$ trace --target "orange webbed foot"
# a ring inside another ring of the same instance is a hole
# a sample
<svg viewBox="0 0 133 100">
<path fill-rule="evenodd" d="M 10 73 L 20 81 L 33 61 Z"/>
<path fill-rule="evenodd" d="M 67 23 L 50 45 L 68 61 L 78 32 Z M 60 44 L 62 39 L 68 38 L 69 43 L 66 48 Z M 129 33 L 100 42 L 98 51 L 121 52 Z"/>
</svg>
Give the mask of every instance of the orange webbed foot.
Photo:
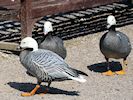
<svg viewBox="0 0 133 100">
<path fill-rule="evenodd" d="M 101 73 L 104 75 L 111 76 L 115 74 L 110 70 L 109 70 L 106 72 Z"/>
<path fill-rule="evenodd" d="M 114 72 L 119 75 L 124 75 L 126 72 L 123 70 L 118 71 Z"/>
</svg>

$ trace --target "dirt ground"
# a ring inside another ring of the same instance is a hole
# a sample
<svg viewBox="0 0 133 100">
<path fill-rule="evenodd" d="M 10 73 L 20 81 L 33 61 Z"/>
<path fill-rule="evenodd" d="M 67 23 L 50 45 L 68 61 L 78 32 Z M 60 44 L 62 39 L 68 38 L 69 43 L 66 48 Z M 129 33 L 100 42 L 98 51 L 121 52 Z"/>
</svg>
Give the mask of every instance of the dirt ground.
<svg viewBox="0 0 133 100">
<path fill-rule="evenodd" d="M 50 90 L 47 94 L 43 95 L 39 95 L 39 93 L 45 90 L 44 84 L 45 85 L 47 85 L 47 83 L 42 83 L 42 88 L 38 91 L 36 95 L 29 97 L 22 97 L 19 95 L 23 92 L 30 91 L 34 87 L 36 83 L 36 79 L 27 75 L 25 72 L 26 71 L 24 67 L 20 64 L 19 59 L 17 55 L 0 52 L 0 100 L 53 100 L 133 100 L 133 52 L 131 52 L 128 58 L 128 66 L 126 70 L 126 75 L 123 75 L 105 76 L 100 73 L 103 72 L 105 68 L 105 60 L 99 49 L 99 42 L 100 38 L 104 32 L 100 32 L 98 33 L 76 38 L 69 40 L 65 41 L 65 45 L 67 49 L 67 55 L 66 62 L 74 68 L 78 69 L 88 74 L 89 75 L 84 77 L 87 79 L 87 82 L 82 84 L 74 81 L 52 82 Z M 116 29 L 123 32 L 128 35 L 133 47 L 133 25 L 130 25 Z M 111 63 L 113 71 L 118 70 L 120 70 L 121 66 L 119 62 L 123 62 L 120 60 L 111 59 L 112 63 Z"/>
</svg>

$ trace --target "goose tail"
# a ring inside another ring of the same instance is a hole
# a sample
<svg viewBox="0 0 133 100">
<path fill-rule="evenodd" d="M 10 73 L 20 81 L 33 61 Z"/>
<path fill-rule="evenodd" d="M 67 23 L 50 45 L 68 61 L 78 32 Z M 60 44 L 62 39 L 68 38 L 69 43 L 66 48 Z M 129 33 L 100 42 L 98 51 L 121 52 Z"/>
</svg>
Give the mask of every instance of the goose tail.
<svg viewBox="0 0 133 100">
<path fill-rule="evenodd" d="M 78 77 L 71 77 L 73 76 L 69 77 L 73 80 L 77 81 L 81 83 L 83 83 L 87 81 L 83 76 L 79 75 Z"/>
</svg>

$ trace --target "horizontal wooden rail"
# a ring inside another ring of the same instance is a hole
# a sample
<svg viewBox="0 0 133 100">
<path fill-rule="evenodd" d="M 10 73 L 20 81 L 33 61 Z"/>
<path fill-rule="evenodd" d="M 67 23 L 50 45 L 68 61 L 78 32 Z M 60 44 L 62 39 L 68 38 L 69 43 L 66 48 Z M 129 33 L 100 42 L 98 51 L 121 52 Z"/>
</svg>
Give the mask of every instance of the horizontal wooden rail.
<svg viewBox="0 0 133 100">
<path fill-rule="evenodd" d="M 21 23 L 21 38 L 23 38 L 27 36 L 32 36 L 32 30 L 33 26 L 36 21 L 44 16 L 54 14 L 67 12 L 77 10 L 88 8 L 95 7 L 101 5 L 110 4 L 108 3 L 119 2 L 123 0 L 14 0 L 14 2 L 13 2 L 10 0 L 0 0 L 0 20 L 19 20 Z"/>
<path fill-rule="evenodd" d="M 71 11 L 83 9 L 87 8 L 91 8 L 96 6 L 108 4 L 113 2 L 117 2 L 121 0 L 92 0 L 94 1 L 88 0 L 52 0 L 57 2 L 50 2 L 52 3 L 45 2 L 41 2 L 41 4 L 35 3 L 34 1 L 32 12 L 32 16 L 33 20 L 35 18 L 41 17 L 46 15 L 50 15 L 53 14 L 66 12 Z"/>
<path fill-rule="evenodd" d="M 6 50 L 19 51 L 17 50 L 18 44 L 17 43 L 5 42 L 0 42 L 0 49 Z"/>
</svg>

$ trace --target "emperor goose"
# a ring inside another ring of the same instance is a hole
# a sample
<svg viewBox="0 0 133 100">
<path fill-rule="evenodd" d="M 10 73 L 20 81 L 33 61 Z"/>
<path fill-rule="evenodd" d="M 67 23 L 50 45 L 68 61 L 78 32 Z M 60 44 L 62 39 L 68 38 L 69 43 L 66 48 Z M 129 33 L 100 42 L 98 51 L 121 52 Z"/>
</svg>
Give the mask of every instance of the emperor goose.
<svg viewBox="0 0 133 100">
<path fill-rule="evenodd" d="M 52 23 L 48 21 L 47 20 L 44 24 L 44 37 L 42 43 L 39 44 L 39 48 L 44 49 L 46 49 L 54 52 L 60 56 L 64 59 L 65 59 L 67 54 L 66 49 L 64 46 L 63 40 L 57 36 L 53 36 L 52 34 L 53 30 Z"/>
<path fill-rule="evenodd" d="M 61 81 L 71 79 L 69 80 L 74 80 L 80 82 L 84 82 L 86 81 L 82 76 L 78 74 L 76 70 L 72 68 L 66 63 L 65 62 L 62 58 L 55 53 L 49 50 L 39 49 L 38 50 L 38 46 L 37 41 L 30 37 L 27 37 L 23 39 L 22 40 L 20 44 L 20 49 L 21 47 L 23 51 L 21 51 L 20 56 L 20 61 L 22 64 L 27 70 L 27 71 L 35 77 L 37 78 L 37 84 L 35 88 L 29 93 L 22 93 L 22 96 L 30 96 L 35 94 L 35 93 L 40 87 L 41 82 L 48 82 L 48 87 L 49 87 L 52 81 Z"/>
<path fill-rule="evenodd" d="M 109 71 L 102 73 L 105 75 L 111 75 L 115 74 L 110 70 L 109 62 L 109 58 L 120 59 L 120 58 L 123 59 L 123 65 L 124 65 L 123 67 L 126 67 L 127 66 L 127 62 L 126 60 L 131 51 L 131 44 L 128 37 L 123 33 L 118 31 L 117 32 L 115 28 L 116 24 L 116 20 L 114 16 L 112 15 L 111 15 L 107 17 L 107 21 L 108 27 L 107 25 L 108 31 L 109 32 L 107 32 L 101 37 L 100 42 L 100 49 L 105 58 L 107 62 L 107 70 Z M 124 68 L 122 70 L 114 72 L 117 74 L 125 74 Z"/>
</svg>

